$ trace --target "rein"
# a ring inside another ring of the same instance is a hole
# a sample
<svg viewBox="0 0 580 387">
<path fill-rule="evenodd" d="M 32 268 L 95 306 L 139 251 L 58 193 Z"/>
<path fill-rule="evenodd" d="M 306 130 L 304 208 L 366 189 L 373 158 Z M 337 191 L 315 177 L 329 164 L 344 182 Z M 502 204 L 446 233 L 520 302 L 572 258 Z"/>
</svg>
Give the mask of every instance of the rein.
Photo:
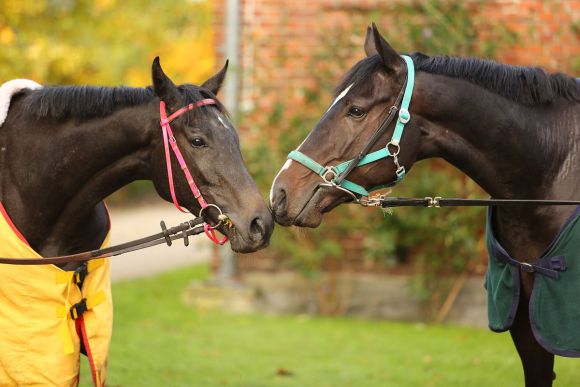
<svg viewBox="0 0 580 387">
<path fill-rule="evenodd" d="M 216 100 L 208 98 L 188 105 L 179 109 L 169 116 L 167 116 L 166 105 L 164 101 L 160 101 L 160 123 L 162 130 L 164 145 L 169 186 L 172 199 L 175 206 L 180 212 L 189 213 L 179 205 L 175 192 L 171 162 L 170 146 L 179 164 L 194 197 L 198 202 L 201 208 L 198 217 L 202 217 L 203 211 L 209 207 L 213 207 L 219 212 L 217 224 L 212 226 L 206 223 L 204 226 L 204 232 L 209 239 L 216 244 L 223 245 L 228 241 L 228 237 L 226 236 L 219 240 L 214 230 L 224 223 L 231 226 L 231 222 L 218 206 L 214 204 L 208 204 L 201 193 L 192 176 L 188 168 L 184 158 L 180 150 L 172 130 L 170 124 L 176 118 L 185 113 L 198 107 L 209 105 L 216 105 Z"/>
<path fill-rule="evenodd" d="M 0 264 L 23 265 L 36 265 L 61 264 L 73 262 L 83 262 L 101 258 L 105 258 L 115 256 L 165 243 L 170 247 L 175 239 L 183 239 L 185 246 L 189 245 L 189 236 L 198 235 L 205 231 L 206 225 L 202 217 L 197 218 L 168 229 L 162 220 L 160 224 L 162 229 L 160 233 L 154 234 L 149 236 L 106 248 L 89 251 L 76 254 L 62 256 L 41 258 L 4 258 L 0 257 Z"/>
</svg>

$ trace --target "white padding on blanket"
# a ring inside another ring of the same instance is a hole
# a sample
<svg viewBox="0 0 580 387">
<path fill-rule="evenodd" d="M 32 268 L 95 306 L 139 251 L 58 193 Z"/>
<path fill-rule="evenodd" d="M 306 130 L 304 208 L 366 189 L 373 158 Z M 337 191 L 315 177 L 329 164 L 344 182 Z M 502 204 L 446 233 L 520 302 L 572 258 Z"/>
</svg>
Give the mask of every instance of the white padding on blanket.
<svg viewBox="0 0 580 387">
<path fill-rule="evenodd" d="M 16 94 L 24 89 L 29 89 L 34 90 L 42 88 L 43 86 L 31 80 L 23 79 L 15 79 L 5 83 L 0 86 L 0 127 L 3 124 L 7 116 L 12 96 Z"/>
</svg>

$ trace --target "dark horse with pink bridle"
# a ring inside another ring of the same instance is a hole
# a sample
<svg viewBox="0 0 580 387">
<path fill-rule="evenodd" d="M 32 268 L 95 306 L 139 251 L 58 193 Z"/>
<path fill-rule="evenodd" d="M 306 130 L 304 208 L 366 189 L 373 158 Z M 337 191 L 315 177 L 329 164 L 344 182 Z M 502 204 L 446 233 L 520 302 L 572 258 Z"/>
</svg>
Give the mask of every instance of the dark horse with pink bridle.
<svg viewBox="0 0 580 387">
<path fill-rule="evenodd" d="M 400 183 L 416 161 L 436 157 L 442 158 L 466 173 L 494 198 L 575 201 L 580 200 L 580 82 L 563 74 L 548 74 L 537 68 L 508 66 L 489 61 L 439 56 L 431 57 L 420 54 L 400 55 L 385 40 L 374 26 L 367 31 L 365 46 L 367 56 L 352 68 L 338 87 L 334 102 L 304 142 L 293 152 L 273 182 L 270 199 L 275 221 L 284 226 L 318 227 L 325 213 L 342 203 L 355 201 L 367 205 L 371 199 L 365 197 L 372 188 Z M 553 241 L 573 226 L 580 231 L 580 208 L 569 205 L 554 206 L 511 203 L 511 206 L 491 207 L 489 223 L 490 257 L 501 256 L 507 272 L 516 280 L 513 300 L 507 321 L 499 330 L 509 329 L 523 364 L 526 386 L 552 386 L 554 353 L 569 356 L 580 356 L 580 351 L 558 351 L 542 342 L 530 316 L 535 315 L 529 304 L 535 283 L 559 280 L 578 269 L 580 235 L 569 243 L 576 243 L 572 256 L 557 255 L 544 258 L 544 254 L 554 245 Z M 576 318 L 561 323 L 572 328 L 579 322 Z M 573 305 L 575 299 L 557 301 Z"/>
<path fill-rule="evenodd" d="M 153 87 L 143 88 L 74 86 L 41 86 L 32 81 L 14 80 L 0 86 L 0 228 L 0 260 L 7 265 L 0 266 L 1 326 L 0 385 L 77 385 L 79 352 L 88 355 L 94 384 L 100 386 L 105 384 L 108 352 L 112 326 L 112 304 L 108 260 L 95 258 L 111 256 L 113 250 L 119 253 L 165 241 L 169 244 L 178 232 L 185 239 L 200 227 L 213 242 L 223 245 L 228 239 L 234 251 L 251 252 L 267 246 L 274 227 L 272 216 L 244 163 L 240 150 L 238 135 L 225 110 L 216 97 L 226 73 L 227 66 L 200 86 L 189 84 L 177 86 L 164 74 L 157 57 L 152 64 Z M 168 230 L 163 226 L 163 233 L 109 249 L 105 247 L 110 224 L 104 198 L 135 180 L 151 180 L 161 198 L 174 203 L 178 209 L 195 215 L 199 218 Z M 216 234 L 216 229 L 226 235 L 220 239 Z"/>
<path fill-rule="evenodd" d="M 69 86 L 54 86 L 35 90 L 23 89 L 13 96 L 8 114 L 0 132 L 1 157 L 0 162 L 0 199 L 15 225 L 34 249 L 44 257 L 78 253 L 97 248 L 108 228 L 103 199 L 134 180 L 151 180 L 160 196 L 184 211 L 179 203 L 195 216 L 203 216 L 207 222 L 206 231 L 217 241 L 212 229 L 217 228 L 230 238 L 234 250 L 242 252 L 254 251 L 266 245 L 273 230 L 271 215 L 245 166 L 239 147 L 239 138 L 225 110 L 215 96 L 226 74 L 227 66 L 201 86 L 189 84 L 177 86 L 167 77 L 156 58 L 152 66 L 153 86 L 148 88 Z M 225 222 L 236 227 L 226 227 Z"/>
</svg>

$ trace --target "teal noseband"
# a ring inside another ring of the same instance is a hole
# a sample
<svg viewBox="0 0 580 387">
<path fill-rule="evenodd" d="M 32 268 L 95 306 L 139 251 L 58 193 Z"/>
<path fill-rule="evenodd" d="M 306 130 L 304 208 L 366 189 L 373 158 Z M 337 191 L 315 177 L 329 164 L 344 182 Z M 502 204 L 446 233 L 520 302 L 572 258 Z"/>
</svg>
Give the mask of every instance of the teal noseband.
<svg viewBox="0 0 580 387">
<path fill-rule="evenodd" d="M 406 83 L 399 94 L 395 103 L 391 108 L 388 115 L 373 135 L 357 158 L 344 162 L 336 166 L 323 166 L 298 150 L 290 151 L 288 158 L 296 161 L 319 175 L 329 185 L 347 191 L 357 197 L 369 196 L 369 192 L 363 187 L 345 179 L 345 178 L 353 169 L 391 156 L 396 167 L 396 179 L 388 184 L 372 187 L 369 191 L 396 185 L 404 179 L 406 171 L 404 166 L 400 165 L 398 159 L 401 138 L 403 134 L 405 126 L 411 119 L 409 108 L 413 91 L 415 74 L 413 61 L 409 56 L 401 55 L 407 66 L 407 76 Z M 394 131 L 390 141 L 385 147 L 372 153 L 368 153 L 370 149 L 388 127 L 394 118 L 397 111 L 399 112 Z"/>
</svg>

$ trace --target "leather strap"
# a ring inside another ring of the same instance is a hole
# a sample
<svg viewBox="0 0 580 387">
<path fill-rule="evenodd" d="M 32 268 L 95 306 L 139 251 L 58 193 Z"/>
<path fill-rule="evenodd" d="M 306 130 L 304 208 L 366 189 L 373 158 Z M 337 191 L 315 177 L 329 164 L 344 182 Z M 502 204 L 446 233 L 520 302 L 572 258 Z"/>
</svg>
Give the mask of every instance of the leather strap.
<svg viewBox="0 0 580 387">
<path fill-rule="evenodd" d="M 181 239 L 185 239 L 189 236 L 200 234 L 204 232 L 205 224 L 202 218 L 197 218 L 168 229 L 166 227 L 162 232 L 111 247 L 75 254 L 62 256 L 41 258 L 6 258 L 0 257 L 0 264 L 25 265 L 35 265 L 62 264 L 72 262 L 78 262 L 89 261 L 101 258 L 107 258 L 165 243 L 169 245 L 170 241 Z"/>
<path fill-rule="evenodd" d="M 437 197 L 415 198 L 384 197 L 379 197 L 379 205 L 384 208 L 405 207 L 413 206 L 426 207 L 447 207 L 470 206 L 499 206 L 522 205 L 532 205 L 536 206 L 541 205 L 554 205 L 558 206 L 567 205 L 580 205 L 580 201 L 570 200 L 552 200 L 530 199 L 493 199 L 495 198 L 486 199 L 445 198 Z"/>
</svg>

